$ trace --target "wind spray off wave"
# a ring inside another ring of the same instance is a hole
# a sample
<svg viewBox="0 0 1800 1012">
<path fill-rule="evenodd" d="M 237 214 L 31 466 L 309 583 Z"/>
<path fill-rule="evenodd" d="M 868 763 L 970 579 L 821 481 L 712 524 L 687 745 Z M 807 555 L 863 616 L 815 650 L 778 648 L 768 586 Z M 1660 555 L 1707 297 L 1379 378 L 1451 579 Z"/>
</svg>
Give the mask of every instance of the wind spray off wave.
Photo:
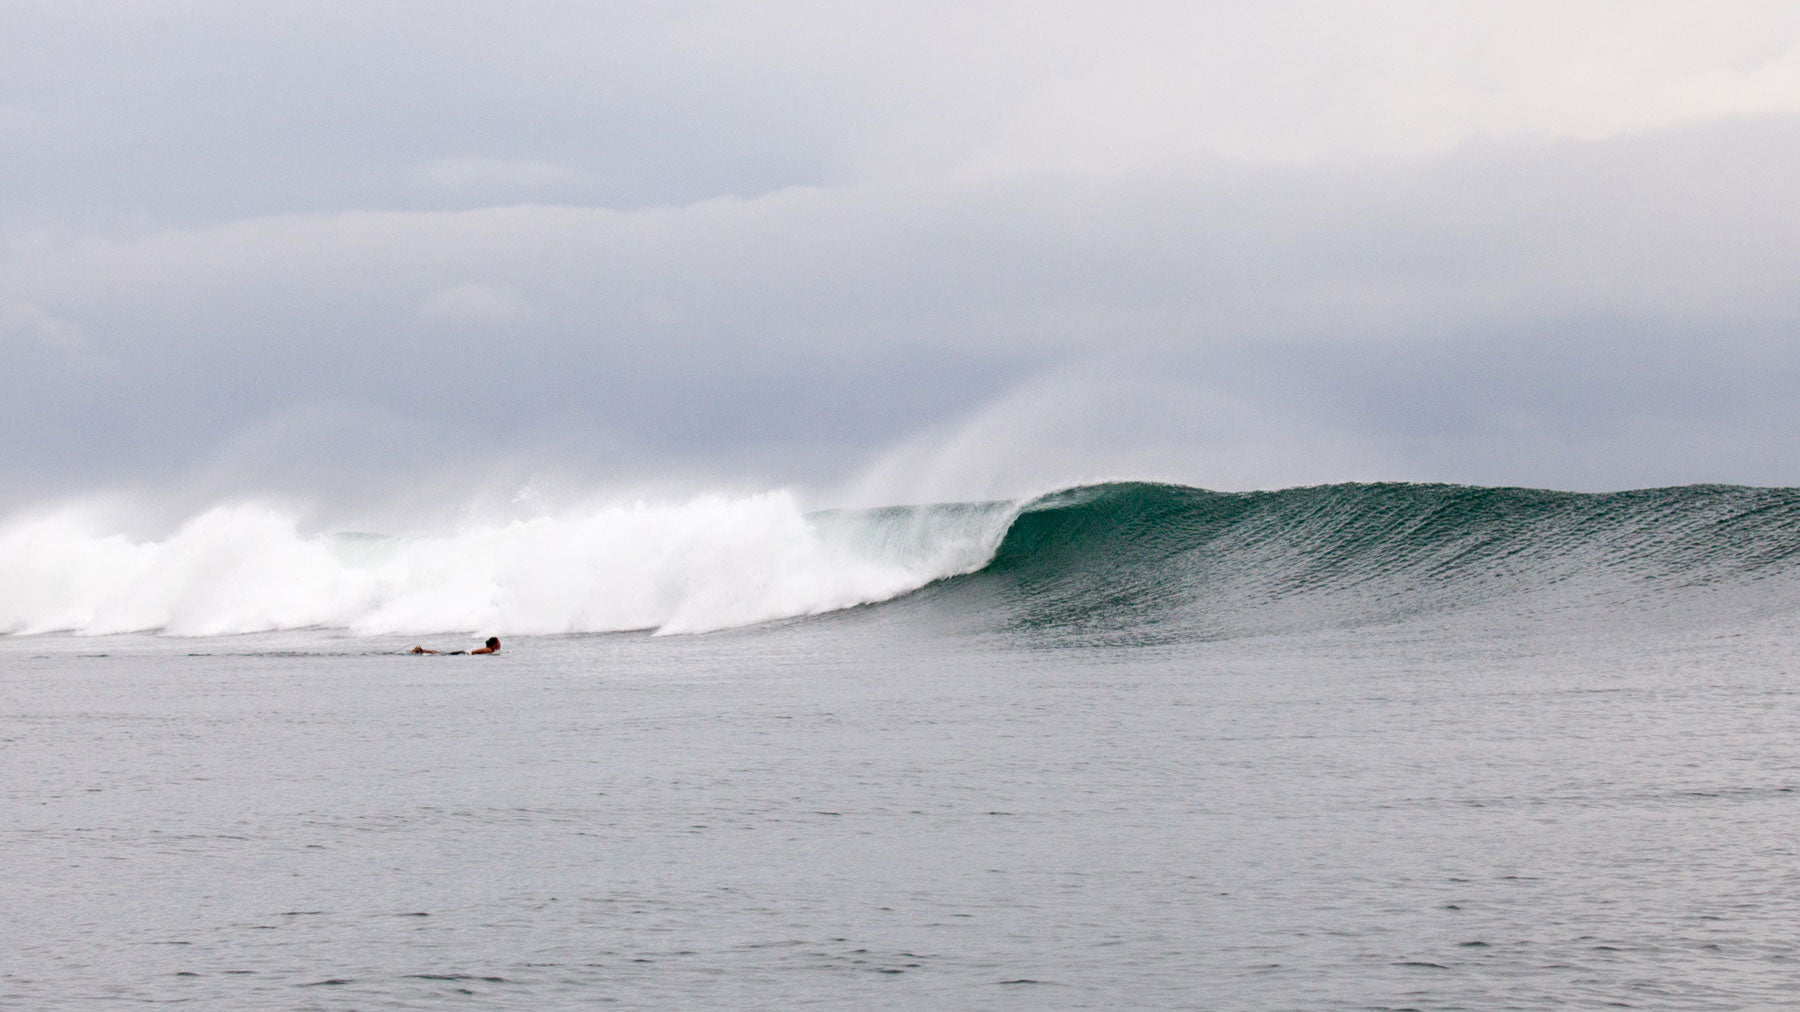
<svg viewBox="0 0 1800 1012">
<path fill-rule="evenodd" d="M 91 635 L 146 630 L 196 636 L 308 627 L 338 627 L 362 634 L 499 629 L 513 635 L 650 629 L 666 633 L 706 631 L 834 610 L 887 599 L 987 562 L 1006 526 L 1010 507 L 999 503 L 806 514 L 789 494 L 778 492 L 738 498 L 705 497 L 680 505 L 627 505 L 428 535 L 302 534 L 293 514 L 255 503 L 217 507 L 190 520 L 165 539 L 143 541 L 105 530 L 73 511 L 9 523 L 0 532 L 0 633 L 70 631 Z"/>
</svg>

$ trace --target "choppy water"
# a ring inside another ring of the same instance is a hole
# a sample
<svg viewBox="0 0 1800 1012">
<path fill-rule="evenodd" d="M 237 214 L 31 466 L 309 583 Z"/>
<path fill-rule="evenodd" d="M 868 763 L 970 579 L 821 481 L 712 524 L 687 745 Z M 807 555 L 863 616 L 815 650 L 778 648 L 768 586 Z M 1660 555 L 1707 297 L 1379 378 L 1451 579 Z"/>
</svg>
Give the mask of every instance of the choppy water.
<svg viewBox="0 0 1800 1012">
<path fill-rule="evenodd" d="M 1788 491 L 1676 490 L 1617 499 L 1392 486 L 1234 498 L 1149 486 L 1025 511 L 981 571 L 872 607 L 693 637 L 636 633 L 511 637 L 498 657 L 397 656 L 414 639 L 319 629 L 192 638 L 148 634 L 0 636 L 1 1008 L 89 1008 L 175 1001 L 197 1007 L 278 1009 L 696 1007 L 1712 1008 L 1781 1007 L 1800 994 L 1800 646 Z M 1374 500 L 1351 524 L 1342 496 Z"/>
</svg>

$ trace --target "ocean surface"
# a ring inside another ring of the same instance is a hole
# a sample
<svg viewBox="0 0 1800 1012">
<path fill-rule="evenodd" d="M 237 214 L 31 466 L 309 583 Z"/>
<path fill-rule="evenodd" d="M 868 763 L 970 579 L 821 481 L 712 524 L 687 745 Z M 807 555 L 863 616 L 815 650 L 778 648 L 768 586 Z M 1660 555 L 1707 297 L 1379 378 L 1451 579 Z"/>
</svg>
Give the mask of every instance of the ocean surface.
<svg viewBox="0 0 1800 1012">
<path fill-rule="evenodd" d="M 512 1009 L 667 1008 L 1747 1009 L 1795 1006 L 1800 972 L 1800 490 L 1694 486 L 1599 495 L 1385 483 L 1232 494 L 1123 482 L 1076 488 L 1025 501 L 807 513 L 783 494 L 590 509 L 428 533 L 314 532 L 268 505 L 222 505 L 158 537 L 135 537 L 73 508 L 0 522 L 0 1008 Z M 500 635 L 498 656 L 408 656 L 411 644 L 463 649 Z"/>
</svg>

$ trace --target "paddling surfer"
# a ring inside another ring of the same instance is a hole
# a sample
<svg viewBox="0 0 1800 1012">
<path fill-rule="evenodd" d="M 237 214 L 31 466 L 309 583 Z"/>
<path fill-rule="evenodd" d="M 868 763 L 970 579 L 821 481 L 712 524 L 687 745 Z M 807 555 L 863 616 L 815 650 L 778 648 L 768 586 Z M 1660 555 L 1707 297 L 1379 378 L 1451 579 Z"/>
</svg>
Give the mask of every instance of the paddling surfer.
<svg viewBox="0 0 1800 1012">
<path fill-rule="evenodd" d="M 483 647 L 465 651 L 460 650 L 448 652 L 448 655 L 471 655 L 494 654 L 500 652 L 501 646 L 500 640 L 496 637 L 488 637 Z M 444 652 L 432 649 L 428 649 L 416 644 L 411 650 L 405 652 L 412 654 L 443 654 Z"/>
</svg>

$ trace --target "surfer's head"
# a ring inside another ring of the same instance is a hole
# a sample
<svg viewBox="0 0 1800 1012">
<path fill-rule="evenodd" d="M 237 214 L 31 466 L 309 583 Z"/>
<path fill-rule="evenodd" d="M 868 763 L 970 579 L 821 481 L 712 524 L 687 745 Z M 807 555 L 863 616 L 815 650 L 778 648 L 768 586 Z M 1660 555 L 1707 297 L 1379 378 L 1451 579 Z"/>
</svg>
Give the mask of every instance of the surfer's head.
<svg viewBox="0 0 1800 1012">
<path fill-rule="evenodd" d="M 498 651 L 501 645 L 500 640 L 496 637 L 489 637 L 485 642 L 486 648 L 492 651 Z"/>
</svg>

